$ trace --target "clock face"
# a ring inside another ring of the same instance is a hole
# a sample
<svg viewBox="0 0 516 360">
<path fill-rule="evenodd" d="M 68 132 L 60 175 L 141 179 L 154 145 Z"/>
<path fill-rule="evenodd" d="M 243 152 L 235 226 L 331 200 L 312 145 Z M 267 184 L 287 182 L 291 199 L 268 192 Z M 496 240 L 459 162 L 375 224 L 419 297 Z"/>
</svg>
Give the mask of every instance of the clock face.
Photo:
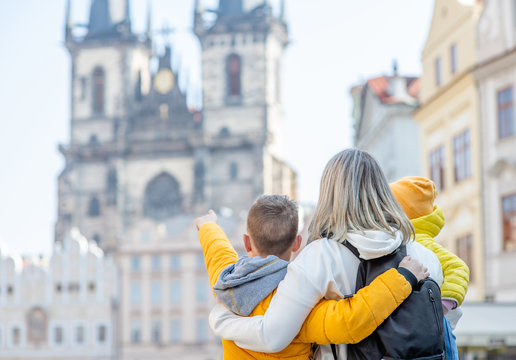
<svg viewBox="0 0 516 360">
<path fill-rule="evenodd" d="M 154 79 L 154 87 L 159 93 L 164 94 L 168 93 L 173 87 L 174 83 L 174 76 L 172 72 L 168 69 L 161 69 L 156 75 Z"/>
</svg>

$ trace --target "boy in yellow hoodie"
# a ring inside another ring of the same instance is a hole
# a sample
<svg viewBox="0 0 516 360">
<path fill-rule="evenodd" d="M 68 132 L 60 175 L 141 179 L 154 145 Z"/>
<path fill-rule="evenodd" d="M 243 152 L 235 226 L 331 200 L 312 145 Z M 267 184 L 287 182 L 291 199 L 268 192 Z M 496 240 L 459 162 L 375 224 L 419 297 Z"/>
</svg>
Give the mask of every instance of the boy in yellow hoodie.
<svg viewBox="0 0 516 360">
<path fill-rule="evenodd" d="M 236 313 L 247 316 L 263 315 L 275 293 L 275 289 L 280 280 L 284 277 L 291 254 L 299 248 L 301 239 L 297 234 L 298 219 L 297 205 L 286 197 L 277 195 L 267 195 L 259 198 L 250 209 L 247 221 L 247 233 L 243 238 L 245 247 L 249 255 L 240 259 L 222 230 L 216 223 L 217 217 L 213 211 L 195 220 L 211 284 L 218 299 Z M 369 285 L 356 293 L 353 297 L 339 300 L 324 300 L 318 303 L 307 318 L 300 332 L 289 346 L 277 353 L 271 354 L 261 353 L 239 348 L 234 342 L 223 340 L 224 359 L 272 359 L 281 358 L 305 360 L 311 356 L 311 343 L 325 344 L 338 343 L 356 343 L 368 336 L 407 298 L 418 281 L 428 276 L 426 269 L 415 260 L 403 259 L 398 269 L 391 269 L 382 274 Z"/>
<path fill-rule="evenodd" d="M 444 214 L 440 207 L 434 205 L 437 194 L 435 184 L 429 179 L 422 177 L 405 177 L 389 185 L 391 190 L 415 228 L 415 240 L 434 252 L 439 259 L 443 272 L 443 283 L 441 289 L 441 295 L 444 312 L 453 324 L 453 328 L 461 314 L 460 308 L 448 314 L 450 310 L 455 309 L 462 304 L 466 293 L 469 281 L 469 269 L 464 261 L 447 249 L 437 243 L 434 239 L 440 232 L 445 223 Z M 458 359 L 454 337 L 451 331 L 450 322 L 445 317 L 445 332 L 447 359 Z"/>
</svg>

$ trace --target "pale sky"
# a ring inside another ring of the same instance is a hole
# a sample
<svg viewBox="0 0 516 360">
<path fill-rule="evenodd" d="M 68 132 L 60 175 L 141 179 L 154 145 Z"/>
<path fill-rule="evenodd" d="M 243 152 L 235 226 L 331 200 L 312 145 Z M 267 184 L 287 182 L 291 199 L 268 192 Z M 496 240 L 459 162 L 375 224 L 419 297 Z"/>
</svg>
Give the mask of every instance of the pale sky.
<svg viewBox="0 0 516 360">
<path fill-rule="evenodd" d="M 421 71 L 420 56 L 428 32 L 434 0 L 286 0 L 291 43 L 286 50 L 283 79 L 283 94 L 286 122 L 286 159 L 298 173 L 300 201 L 316 203 L 318 195 L 318 185 L 323 167 L 333 154 L 351 145 L 352 130 L 350 88 L 368 78 L 392 73 L 392 60 L 397 59 L 401 75 L 419 75 Z M 65 0 L 0 0 L 0 168 L 0 244 L 6 244 L 11 251 L 27 254 L 50 253 L 53 240 L 57 198 L 57 177 L 65 164 L 57 146 L 69 142 L 70 84 L 70 58 L 63 45 L 64 31 Z M 178 29 L 168 39 L 173 45 L 174 67 L 180 67 L 183 75 L 179 81 L 190 93 L 190 102 L 197 104 L 200 92 L 199 59 L 199 46 L 195 37 L 188 32 L 192 19 L 193 0 L 152 0 L 153 26 L 160 29 L 164 24 Z M 146 18 L 146 0 L 132 0 L 133 30 L 143 31 Z M 72 12 L 75 23 L 87 22 L 89 0 L 72 0 Z M 204 0 L 206 7 L 215 7 L 217 0 Z"/>
</svg>

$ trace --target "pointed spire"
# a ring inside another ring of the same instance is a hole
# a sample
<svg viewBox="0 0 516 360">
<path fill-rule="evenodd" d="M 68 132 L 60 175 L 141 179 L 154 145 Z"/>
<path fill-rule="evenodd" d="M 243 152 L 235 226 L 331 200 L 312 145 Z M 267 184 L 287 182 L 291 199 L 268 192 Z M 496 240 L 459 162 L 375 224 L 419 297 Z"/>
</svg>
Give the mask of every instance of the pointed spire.
<svg viewBox="0 0 516 360">
<path fill-rule="evenodd" d="M 71 13 L 71 0 L 67 0 L 66 7 L 66 11 L 65 30 L 65 40 L 67 41 L 72 40 L 72 32 Z"/>
<path fill-rule="evenodd" d="M 197 33 L 201 33 L 203 28 L 203 19 L 202 17 L 203 9 L 201 4 L 201 0 L 195 0 L 194 7 L 194 15 L 193 22 L 194 32 Z"/>
<path fill-rule="evenodd" d="M 125 0 L 125 10 L 124 23 L 126 23 L 128 32 L 131 32 L 131 25 L 130 6 L 130 0 Z"/>
<path fill-rule="evenodd" d="M 165 48 L 165 53 L 161 56 L 159 58 L 159 69 L 163 69 L 166 68 L 172 70 L 171 59 L 172 61 L 171 49 L 170 45 L 166 45 Z"/>
<path fill-rule="evenodd" d="M 94 35 L 100 33 L 105 33 L 113 30 L 113 25 L 110 12 L 108 0 L 93 0 L 91 5 L 90 12 L 89 22 L 88 27 L 88 35 Z"/>
<path fill-rule="evenodd" d="M 152 39 L 152 8 L 151 1 L 149 0 L 147 2 L 147 17 L 146 32 L 147 40 L 151 41 Z"/>
<path fill-rule="evenodd" d="M 281 0 L 280 3 L 280 8 L 279 19 L 284 22 L 286 22 L 286 18 L 285 5 L 286 0 Z"/>
</svg>

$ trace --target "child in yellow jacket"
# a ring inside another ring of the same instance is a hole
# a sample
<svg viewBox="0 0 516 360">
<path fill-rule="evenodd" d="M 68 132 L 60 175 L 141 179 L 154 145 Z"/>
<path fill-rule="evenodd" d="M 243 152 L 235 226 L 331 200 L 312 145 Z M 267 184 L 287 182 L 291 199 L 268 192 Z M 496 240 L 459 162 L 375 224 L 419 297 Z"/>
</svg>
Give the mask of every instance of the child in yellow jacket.
<svg viewBox="0 0 516 360">
<path fill-rule="evenodd" d="M 442 210 L 439 206 L 435 206 L 434 203 L 437 193 L 434 183 L 429 179 L 422 177 L 405 177 L 395 182 L 390 184 L 391 190 L 415 228 L 415 240 L 434 252 L 437 256 L 442 266 L 444 279 L 441 289 L 442 299 L 453 303 L 445 303 L 446 311 L 461 305 L 466 294 L 469 281 L 469 269 L 463 260 L 441 245 L 435 242 L 434 238 L 438 235 L 445 223 L 444 214 Z"/>
<path fill-rule="evenodd" d="M 389 185 L 391 190 L 415 228 L 415 240 L 434 252 L 439 259 L 443 272 L 443 283 L 441 289 L 443 308 L 445 314 L 461 305 L 466 294 L 469 281 L 469 269 L 465 262 L 446 248 L 435 242 L 434 238 L 438 235 L 445 223 L 444 214 L 440 207 L 434 205 L 437 194 L 435 184 L 429 179 L 422 177 L 405 177 Z M 451 332 L 451 325 L 445 317 L 445 332 L 447 359 L 458 359 L 454 336 Z M 448 315 L 453 322 L 453 328 L 461 314 L 459 309 Z"/>
<path fill-rule="evenodd" d="M 247 316 L 263 315 L 268 307 L 279 281 L 284 277 L 291 253 L 299 248 L 301 238 L 297 235 L 298 217 L 296 204 L 284 196 L 268 195 L 259 198 L 250 209 L 247 221 L 247 233 L 243 236 L 244 244 L 249 256 L 240 259 L 222 230 L 216 223 L 217 217 L 213 211 L 196 220 L 200 240 L 211 284 L 218 298 L 236 313 Z M 334 343 L 356 343 L 368 336 L 407 298 L 418 281 L 428 276 L 426 269 L 415 260 L 404 259 L 398 269 L 390 269 L 376 279 L 368 286 L 356 293 L 353 297 L 339 300 L 321 300 L 307 318 L 301 330 L 292 343 L 280 352 L 272 354 L 261 353 L 239 348 L 234 342 L 223 340 L 224 359 L 274 359 L 278 358 L 299 359 L 308 359 L 311 354 L 311 343 L 327 344 Z"/>
</svg>

